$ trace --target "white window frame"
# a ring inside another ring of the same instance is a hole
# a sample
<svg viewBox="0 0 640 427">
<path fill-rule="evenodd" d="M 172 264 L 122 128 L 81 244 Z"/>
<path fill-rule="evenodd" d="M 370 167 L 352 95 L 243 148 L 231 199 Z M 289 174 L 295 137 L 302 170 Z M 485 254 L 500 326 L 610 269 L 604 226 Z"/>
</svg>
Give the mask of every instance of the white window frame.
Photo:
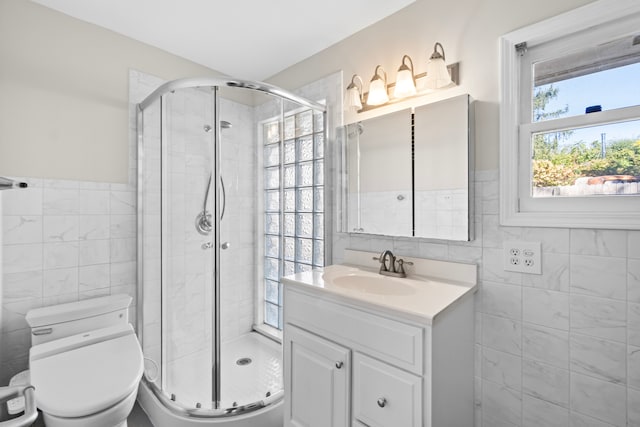
<svg viewBox="0 0 640 427">
<path fill-rule="evenodd" d="M 531 122 L 531 98 L 522 96 L 522 85 L 530 86 L 532 60 L 540 60 L 540 54 L 555 57 L 581 46 L 590 46 L 606 39 L 613 39 L 639 30 L 640 4 L 639 0 L 600 0 L 577 9 L 509 33 L 500 38 L 500 223 L 507 226 L 522 226 L 591 228 L 640 229 L 640 196 L 613 197 L 609 196 L 583 197 L 534 198 L 530 196 L 531 180 L 531 134 L 547 130 L 564 129 L 640 118 L 640 106 L 538 122 Z M 540 49 L 533 55 L 521 55 L 515 47 L 524 42 L 529 49 L 549 43 L 549 49 Z"/>
</svg>

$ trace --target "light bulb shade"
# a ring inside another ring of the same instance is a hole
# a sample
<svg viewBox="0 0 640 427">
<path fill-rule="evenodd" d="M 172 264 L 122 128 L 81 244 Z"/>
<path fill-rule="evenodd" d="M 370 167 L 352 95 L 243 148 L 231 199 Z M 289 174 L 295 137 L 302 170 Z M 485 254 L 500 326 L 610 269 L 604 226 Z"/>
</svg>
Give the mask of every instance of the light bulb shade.
<svg viewBox="0 0 640 427">
<path fill-rule="evenodd" d="M 353 111 L 357 111 L 362 109 L 362 79 L 356 74 L 354 74 L 350 83 L 347 87 L 345 94 L 344 101 L 344 107 L 348 110 Z M 357 84 L 359 82 L 360 86 L 359 88 Z"/>
<path fill-rule="evenodd" d="M 404 54 L 401 65 L 398 69 L 394 91 L 394 98 L 402 98 L 414 95 L 417 93 L 415 81 L 413 61 L 410 56 Z"/>
<path fill-rule="evenodd" d="M 426 88 L 431 89 L 437 89 L 449 86 L 452 82 L 451 77 L 446 65 L 445 60 L 444 49 L 440 43 L 436 43 L 434 47 L 434 51 L 427 66 L 427 75 L 425 81 Z M 442 55 L 438 51 L 438 45 L 442 51 Z"/>
<path fill-rule="evenodd" d="M 427 74 L 425 82 L 425 86 L 429 89 L 437 89 L 442 88 L 448 86 L 452 83 L 451 77 L 448 70 L 446 65 L 443 59 L 430 60 L 427 66 Z"/>
<path fill-rule="evenodd" d="M 380 105 L 386 103 L 389 99 L 386 86 L 382 79 L 377 79 L 372 81 L 371 80 L 367 101 L 367 105 Z"/>
<path fill-rule="evenodd" d="M 345 96 L 344 104 L 345 108 L 351 111 L 356 111 L 362 109 L 362 105 L 360 91 L 355 85 L 351 87 L 348 87 L 346 91 Z"/>
<path fill-rule="evenodd" d="M 375 70 L 374 75 L 370 82 L 369 91 L 367 99 L 367 104 L 371 106 L 381 105 L 389 101 L 387 89 L 387 82 L 386 73 L 379 64 Z M 379 69 L 383 72 L 384 80 L 378 73 Z"/>
<path fill-rule="evenodd" d="M 394 98 L 402 98 L 414 95 L 417 93 L 416 87 L 414 83 L 413 73 L 407 68 L 398 71 L 397 77 L 394 90 Z"/>
</svg>

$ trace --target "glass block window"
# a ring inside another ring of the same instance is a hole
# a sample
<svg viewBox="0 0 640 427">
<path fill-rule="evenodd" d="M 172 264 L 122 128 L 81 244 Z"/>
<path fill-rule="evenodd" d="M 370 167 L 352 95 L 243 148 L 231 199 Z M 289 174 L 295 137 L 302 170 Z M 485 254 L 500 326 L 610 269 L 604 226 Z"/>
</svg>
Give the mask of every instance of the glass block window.
<svg viewBox="0 0 640 427">
<path fill-rule="evenodd" d="M 264 208 L 264 302 L 264 323 L 281 330 L 283 325 L 282 306 L 282 285 L 279 281 L 280 277 L 298 272 L 304 272 L 324 265 L 324 118 L 322 113 L 311 110 L 304 110 L 285 115 L 284 121 L 274 120 L 263 124 Z"/>
</svg>

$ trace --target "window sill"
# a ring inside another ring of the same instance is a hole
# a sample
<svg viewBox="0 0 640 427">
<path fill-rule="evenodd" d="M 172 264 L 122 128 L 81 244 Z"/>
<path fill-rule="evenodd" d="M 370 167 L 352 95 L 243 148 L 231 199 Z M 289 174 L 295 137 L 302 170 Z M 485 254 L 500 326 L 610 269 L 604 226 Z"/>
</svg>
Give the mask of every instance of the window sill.
<svg viewBox="0 0 640 427">
<path fill-rule="evenodd" d="M 265 324 L 255 325 L 252 327 L 254 331 L 282 345 L 283 337 L 283 333 L 282 331 L 272 327 Z"/>
</svg>

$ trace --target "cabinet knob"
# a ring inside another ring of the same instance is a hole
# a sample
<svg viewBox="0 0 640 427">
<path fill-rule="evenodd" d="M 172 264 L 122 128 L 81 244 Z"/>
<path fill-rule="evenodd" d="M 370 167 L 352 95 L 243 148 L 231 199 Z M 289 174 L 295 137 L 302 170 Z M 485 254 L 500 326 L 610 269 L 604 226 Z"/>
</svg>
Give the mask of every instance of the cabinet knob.
<svg viewBox="0 0 640 427">
<path fill-rule="evenodd" d="M 343 366 L 343 362 L 341 361 L 337 361 L 335 365 L 337 369 L 341 369 Z"/>
<path fill-rule="evenodd" d="M 386 406 L 387 402 L 386 398 L 382 397 L 377 400 L 378 407 L 384 408 Z"/>
</svg>

